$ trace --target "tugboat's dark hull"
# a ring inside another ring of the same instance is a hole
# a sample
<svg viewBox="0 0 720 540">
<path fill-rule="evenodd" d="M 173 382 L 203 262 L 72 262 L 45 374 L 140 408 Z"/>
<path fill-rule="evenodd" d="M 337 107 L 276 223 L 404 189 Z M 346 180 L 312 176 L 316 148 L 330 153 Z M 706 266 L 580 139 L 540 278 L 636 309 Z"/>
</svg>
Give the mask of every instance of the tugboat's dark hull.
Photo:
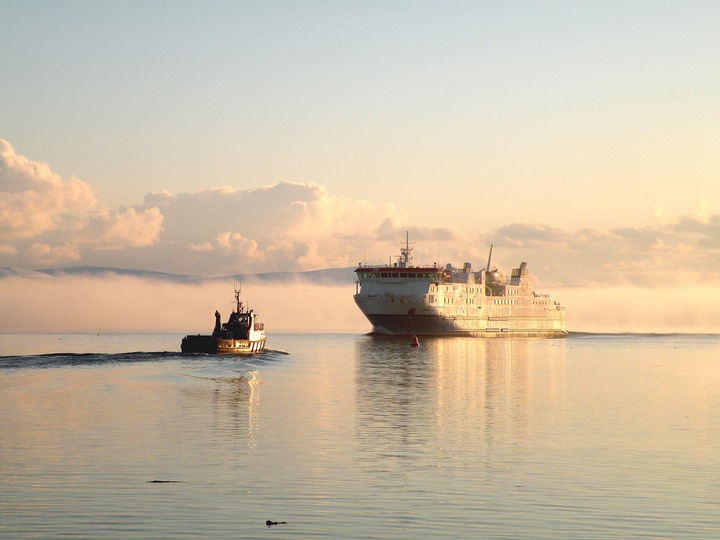
<svg viewBox="0 0 720 540">
<path fill-rule="evenodd" d="M 256 354 L 264 351 L 265 347 L 265 339 L 254 341 L 239 339 L 230 339 L 216 338 L 211 335 L 201 335 L 189 335 L 184 337 L 181 344 L 181 351 L 184 353 L 227 354 L 239 355 L 246 354 Z"/>
</svg>

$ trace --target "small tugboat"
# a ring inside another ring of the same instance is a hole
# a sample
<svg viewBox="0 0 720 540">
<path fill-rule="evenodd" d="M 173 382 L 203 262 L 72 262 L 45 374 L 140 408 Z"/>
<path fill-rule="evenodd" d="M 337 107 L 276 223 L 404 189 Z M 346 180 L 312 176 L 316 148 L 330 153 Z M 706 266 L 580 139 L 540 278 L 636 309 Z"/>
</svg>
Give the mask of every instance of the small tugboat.
<svg viewBox="0 0 720 540">
<path fill-rule="evenodd" d="M 181 351 L 185 353 L 228 354 L 255 354 L 265 351 L 266 337 L 263 323 L 258 322 L 258 316 L 251 310 L 246 312 L 240 299 L 240 289 L 235 287 L 235 298 L 236 308 L 230 315 L 227 323 L 221 324 L 221 316 L 219 312 L 215 311 L 215 325 L 212 335 L 187 335 L 182 339 Z"/>
</svg>

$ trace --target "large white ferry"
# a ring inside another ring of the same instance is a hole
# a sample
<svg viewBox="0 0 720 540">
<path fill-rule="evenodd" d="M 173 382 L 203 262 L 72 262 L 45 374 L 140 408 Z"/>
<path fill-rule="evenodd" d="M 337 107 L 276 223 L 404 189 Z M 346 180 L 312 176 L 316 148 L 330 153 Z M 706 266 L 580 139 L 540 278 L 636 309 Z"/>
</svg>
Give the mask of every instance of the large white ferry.
<svg viewBox="0 0 720 540">
<path fill-rule="evenodd" d="M 546 294 L 537 294 L 532 288 L 526 262 L 522 262 L 518 268 L 513 269 L 509 279 L 502 276 L 496 269 L 491 267 L 492 245 L 486 268 L 478 272 L 473 271 L 470 263 L 465 263 L 460 270 L 449 264 L 444 268 L 434 266 L 412 266 L 411 246 L 406 232 L 405 243 L 396 263 L 388 266 L 359 266 L 355 271 L 357 275 L 355 302 L 373 326 L 373 333 L 388 334 L 446 334 L 482 337 L 526 337 L 541 338 L 562 337 L 568 334 L 565 328 L 565 307 Z"/>
</svg>

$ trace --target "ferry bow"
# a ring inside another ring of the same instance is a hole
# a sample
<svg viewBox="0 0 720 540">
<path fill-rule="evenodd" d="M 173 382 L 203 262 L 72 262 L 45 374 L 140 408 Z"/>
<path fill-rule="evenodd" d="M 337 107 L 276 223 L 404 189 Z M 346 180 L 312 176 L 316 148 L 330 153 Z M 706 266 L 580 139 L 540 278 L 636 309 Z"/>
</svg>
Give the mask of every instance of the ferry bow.
<svg viewBox="0 0 720 540">
<path fill-rule="evenodd" d="M 504 337 L 553 338 L 568 335 L 565 326 L 565 307 L 547 294 L 536 293 L 531 286 L 527 263 L 523 262 L 513 270 L 508 280 L 496 269 L 491 267 L 492 245 L 486 268 L 478 272 L 473 271 L 470 262 L 458 269 L 449 264 L 444 268 L 434 266 L 413 266 L 408 233 L 396 263 L 390 266 L 360 266 L 355 270 L 357 277 L 354 301 L 373 326 L 373 333 L 386 334 L 413 334 L 464 335 L 478 337 Z"/>
</svg>

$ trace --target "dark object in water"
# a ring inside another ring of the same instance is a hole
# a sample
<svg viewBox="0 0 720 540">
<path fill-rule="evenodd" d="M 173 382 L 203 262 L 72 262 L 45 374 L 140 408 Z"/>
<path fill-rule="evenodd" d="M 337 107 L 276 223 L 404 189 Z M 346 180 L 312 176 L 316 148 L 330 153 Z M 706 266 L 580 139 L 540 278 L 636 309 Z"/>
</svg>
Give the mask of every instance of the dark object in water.
<svg viewBox="0 0 720 540">
<path fill-rule="evenodd" d="M 274 525 L 285 524 L 288 522 L 276 522 L 269 520 L 267 520 L 266 523 L 267 527 L 270 527 Z"/>
<path fill-rule="evenodd" d="M 159 484 L 167 484 L 184 483 L 183 481 L 167 480 L 151 480 L 146 483 Z"/>
</svg>

